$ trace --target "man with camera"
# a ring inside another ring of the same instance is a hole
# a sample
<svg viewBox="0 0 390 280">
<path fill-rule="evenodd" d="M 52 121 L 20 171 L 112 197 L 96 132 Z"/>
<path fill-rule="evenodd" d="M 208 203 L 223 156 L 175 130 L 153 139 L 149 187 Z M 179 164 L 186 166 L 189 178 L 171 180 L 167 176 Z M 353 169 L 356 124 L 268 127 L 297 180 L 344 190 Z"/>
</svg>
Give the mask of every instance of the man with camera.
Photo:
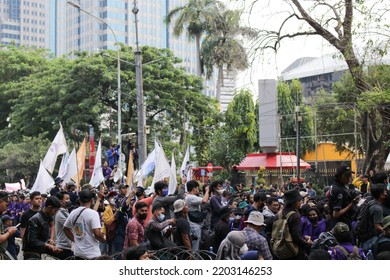
<svg viewBox="0 0 390 280">
<path fill-rule="evenodd" d="M 329 207 L 331 215 L 331 219 L 332 227 L 338 222 L 342 222 L 346 224 L 351 227 L 353 213 L 355 206 L 360 200 L 360 196 L 356 192 L 347 190 L 347 186 L 351 179 L 353 173 L 349 167 L 345 165 L 340 165 L 337 169 L 335 176 L 334 182 L 330 188 L 329 193 Z"/>
</svg>

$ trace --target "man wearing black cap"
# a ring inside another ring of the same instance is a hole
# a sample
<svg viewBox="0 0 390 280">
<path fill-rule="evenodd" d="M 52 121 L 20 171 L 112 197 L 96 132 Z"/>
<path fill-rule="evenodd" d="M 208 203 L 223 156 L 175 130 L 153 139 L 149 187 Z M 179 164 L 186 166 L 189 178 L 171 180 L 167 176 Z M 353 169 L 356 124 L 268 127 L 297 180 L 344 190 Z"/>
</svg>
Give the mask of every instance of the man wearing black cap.
<svg viewBox="0 0 390 280">
<path fill-rule="evenodd" d="M 345 165 L 340 165 L 337 169 L 334 182 L 331 187 L 329 191 L 329 210 L 330 208 L 332 226 L 339 222 L 343 222 L 349 226 L 351 226 L 353 211 L 354 206 L 357 204 L 360 198 L 359 196 L 352 198 L 350 194 L 347 190 L 347 186 L 351 179 L 352 173 L 353 173 L 349 167 Z"/>
</svg>

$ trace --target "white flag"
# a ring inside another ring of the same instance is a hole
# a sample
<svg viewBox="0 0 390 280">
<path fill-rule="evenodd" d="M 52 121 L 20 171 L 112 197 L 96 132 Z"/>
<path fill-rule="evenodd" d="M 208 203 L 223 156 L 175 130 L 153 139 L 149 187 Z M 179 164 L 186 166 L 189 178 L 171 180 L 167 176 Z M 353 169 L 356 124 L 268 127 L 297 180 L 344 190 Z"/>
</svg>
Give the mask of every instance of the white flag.
<svg viewBox="0 0 390 280">
<path fill-rule="evenodd" d="M 43 165 L 43 163 L 41 162 L 37 176 L 33 186 L 31 190 L 31 192 L 34 191 L 38 191 L 42 193 L 46 193 L 49 189 L 53 187 L 54 183 L 54 181 L 50 174 L 48 172 Z"/>
<path fill-rule="evenodd" d="M 183 160 L 180 170 L 180 178 L 187 178 L 189 166 L 190 158 L 189 149 L 189 145 L 186 150 L 186 153 Z"/>
<path fill-rule="evenodd" d="M 43 166 L 51 173 L 53 172 L 58 155 L 66 153 L 67 149 L 67 146 L 65 137 L 63 131 L 62 125 L 60 123 L 60 128 L 51 145 L 48 150 L 45 157 L 42 162 Z"/>
<path fill-rule="evenodd" d="M 155 140 L 155 146 L 151 153 L 149 154 L 147 158 L 142 165 L 140 169 L 141 170 L 140 175 L 141 173 L 143 178 L 148 176 L 155 168 L 156 163 L 157 159 L 158 152 L 159 150 L 159 146 L 157 142 Z"/>
<path fill-rule="evenodd" d="M 96 153 L 96 157 L 94 166 L 94 170 L 90 180 L 90 184 L 94 187 L 98 187 L 100 184 L 100 183 L 104 181 L 104 178 L 102 168 L 102 158 L 101 149 L 102 151 L 101 144 L 101 140 L 100 138 L 98 148 Z"/>
<path fill-rule="evenodd" d="M 155 183 L 164 179 L 164 178 L 168 178 L 171 177 L 171 168 L 167 159 L 164 152 L 163 148 L 158 144 L 159 146 L 158 152 L 156 165 L 153 179 L 152 184 L 153 188 Z"/>
<path fill-rule="evenodd" d="M 63 176 L 66 174 L 67 168 L 69 157 L 69 153 L 68 149 L 67 149 L 65 154 L 62 157 L 61 163 L 59 168 L 58 177 L 61 177 L 63 180 Z"/>
<path fill-rule="evenodd" d="M 74 148 L 69 156 L 67 162 L 65 175 L 64 173 L 63 176 L 58 175 L 64 180 L 64 183 L 66 183 L 70 182 L 71 178 L 77 175 L 78 170 L 77 167 L 77 161 L 76 152 L 75 148 Z"/>
<path fill-rule="evenodd" d="M 171 175 L 169 181 L 169 183 L 168 194 L 172 194 L 176 191 L 177 183 L 176 169 L 176 165 L 173 151 L 172 153 L 171 166 Z"/>
</svg>

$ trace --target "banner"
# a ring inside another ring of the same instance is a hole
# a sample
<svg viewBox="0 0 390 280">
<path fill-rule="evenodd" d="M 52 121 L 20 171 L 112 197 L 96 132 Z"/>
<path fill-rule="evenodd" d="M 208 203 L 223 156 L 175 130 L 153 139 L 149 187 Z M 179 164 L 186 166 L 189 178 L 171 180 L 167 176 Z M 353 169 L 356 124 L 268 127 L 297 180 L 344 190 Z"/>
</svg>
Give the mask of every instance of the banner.
<svg viewBox="0 0 390 280">
<path fill-rule="evenodd" d="M 188 174 L 188 171 L 190 167 L 190 157 L 189 146 L 187 146 L 186 153 L 183 160 L 180 170 L 180 174 L 179 172 L 181 178 L 187 178 Z"/>
<path fill-rule="evenodd" d="M 37 176 L 33 186 L 31 190 L 31 192 L 36 191 L 38 191 L 42 193 L 46 193 L 48 190 L 54 186 L 54 181 L 53 179 L 44 166 L 42 162 L 41 162 Z"/>
<path fill-rule="evenodd" d="M 169 183 L 168 194 L 174 194 L 175 190 L 176 192 L 177 184 L 176 168 L 175 157 L 174 159 L 174 154 L 172 151 L 171 166 L 171 177 L 170 175 Z"/>
<path fill-rule="evenodd" d="M 60 128 L 55 137 L 51 145 L 42 162 L 42 164 L 50 174 L 53 172 L 58 155 L 66 153 L 67 149 L 67 146 L 65 137 L 63 131 L 62 125 L 60 123 Z"/>
<path fill-rule="evenodd" d="M 76 176 L 78 171 L 77 168 L 77 164 L 76 151 L 74 147 L 68 159 L 66 166 L 66 172 L 61 177 L 64 181 L 64 183 L 68 183 L 71 179 L 72 177 Z"/>
<path fill-rule="evenodd" d="M 102 160 L 101 149 L 102 151 L 101 143 L 101 139 L 99 140 L 98 149 L 96 155 L 96 161 L 95 159 L 94 169 L 91 178 L 90 183 L 93 187 L 97 187 L 101 184 L 100 183 L 104 181 L 104 179 L 102 167 Z"/>
<path fill-rule="evenodd" d="M 171 166 L 170 166 L 168 161 L 166 158 L 163 148 L 158 144 L 159 146 L 157 158 L 154 175 L 152 183 L 153 188 L 155 183 L 164 179 L 165 178 L 170 178 L 171 176 Z"/>
<path fill-rule="evenodd" d="M 96 156 L 95 150 L 94 135 L 94 131 L 93 127 L 90 127 L 89 134 L 89 175 L 91 178 L 94 171 L 95 158 Z"/>
<path fill-rule="evenodd" d="M 72 180 L 76 182 L 77 186 L 79 186 L 80 182 L 82 179 L 84 174 L 85 168 L 86 149 L 86 139 L 85 137 L 81 145 L 78 150 L 76 158 L 77 158 L 77 166 L 78 174 L 77 172 L 76 176 L 72 177 Z"/>
<path fill-rule="evenodd" d="M 131 187 L 129 188 L 132 189 L 133 189 L 133 183 L 134 169 L 133 154 L 133 150 L 130 150 L 129 154 L 129 158 L 127 170 L 126 184 Z"/>
</svg>

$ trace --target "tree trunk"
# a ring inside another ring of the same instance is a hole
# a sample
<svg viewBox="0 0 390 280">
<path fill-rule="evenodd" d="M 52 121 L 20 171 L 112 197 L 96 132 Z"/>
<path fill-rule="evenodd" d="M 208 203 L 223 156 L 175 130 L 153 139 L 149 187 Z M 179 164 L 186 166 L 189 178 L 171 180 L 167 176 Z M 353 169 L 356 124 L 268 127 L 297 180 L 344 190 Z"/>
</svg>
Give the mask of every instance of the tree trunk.
<svg viewBox="0 0 390 280">
<path fill-rule="evenodd" d="M 216 98 L 219 103 L 220 103 L 221 95 L 221 90 L 223 83 L 223 66 L 219 66 L 218 69 L 218 76 L 216 86 Z"/>
<path fill-rule="evenodd" d="M 197 60 L 196 71 L 198 77 L 201 77 L 202 75 L 201 64 L 200 47 L 200 35 L 196 35 L 195 40 L 196 38 L 196 56 Z"/>
</svg>

